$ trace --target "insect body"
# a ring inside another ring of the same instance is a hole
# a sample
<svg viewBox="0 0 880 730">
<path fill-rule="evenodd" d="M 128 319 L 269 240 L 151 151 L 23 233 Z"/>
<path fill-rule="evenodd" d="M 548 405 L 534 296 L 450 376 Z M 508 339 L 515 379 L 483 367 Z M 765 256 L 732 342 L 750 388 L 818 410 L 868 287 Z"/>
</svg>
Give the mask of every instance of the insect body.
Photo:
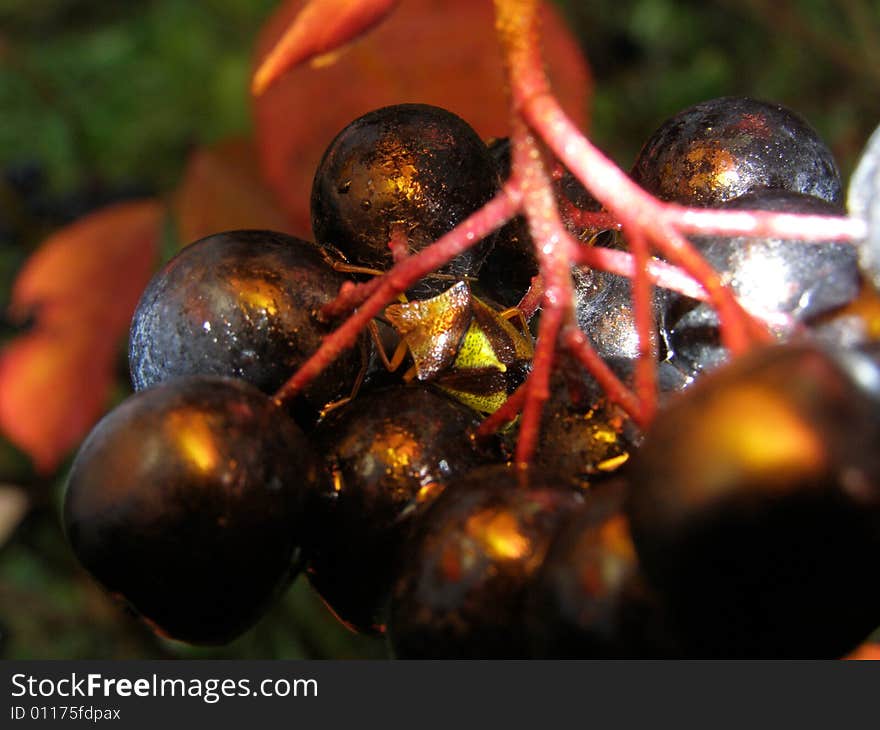
<svg viewBox="0 0 880 730">
<path fill-rule="evenodd" d="M 460 281 L 433 298 L 390 305 L 385 309 L 385 316 L 400 336 L 403 344 L 413 358 L 414 368 L 406 377 L 430 382 L 465 404 L 480 412 L 492 414 L 523 381 L 530 370 L 533 353 L 532 339 L 523 320 L 523 333 L 508 320 L 522 314 L 516 309 L 499 312 L 472 294 L 467 281 Z M 396 354 L 391 363 L 402 359 L 403 354 Z"/>
</svg>

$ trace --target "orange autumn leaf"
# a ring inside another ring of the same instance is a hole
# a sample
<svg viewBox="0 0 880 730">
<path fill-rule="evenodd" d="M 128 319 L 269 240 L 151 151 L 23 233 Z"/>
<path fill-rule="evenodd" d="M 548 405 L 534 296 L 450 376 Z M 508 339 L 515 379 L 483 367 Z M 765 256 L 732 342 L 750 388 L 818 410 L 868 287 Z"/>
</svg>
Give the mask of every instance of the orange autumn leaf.
<svg viewBox="0 0 880 730">
<path fill-rule="evenodd" d="M 178 236 L 182 246 L 217 232 L 236 229 L 257 228 L 285 231 L 288 226 L 284 215 L 273 201 L 261 178 L 253 144 L 245 140 L 229 140 L 213 146 L 196 150 L 189 160 L 176 196 L 175 208 Z"/>
<path fill-rule="evenodd" d="M 8 343 L 0 353 L 0 428 L 7 438 L 31 456 L 38 470 L 49 474 L 82 438 L 104 411 L 112 382 L 119 341 L 127 333 L 134 308 L 151 275 L 158 247 L 164 208 L 155 200 L 116 204 L 85 217 L 50 236 L 23 267 L 13 287 L 10 316 L 22 318 L 32 314 L 36 321 L 32 330 Z"/>
<path fill-rule="evenodd" d="M 385 18 L 397 4 L 397 0 L 310 0 L 298 15 L 265 58 L 254 75 L 252 88 L 255 94 L 260 94 L 285 71 L 301 63 L 339 48 L 368 30 Z"/>
<path fill-rule="evenodd" d="M 880 660 L 880 643 L 872 642 L 865 642 L 844 658 L 848 660 Z"/>
<path fill-rule="evenodd" d="M 335 63 L 315 68 L 303 65 L 289 71 L 254 101 L 258 146 L 263 175 L 288 215 L 294 234 L 310 236 L 309 201 L 313 175 L 325 148 L 346 124 L 371 110 L 389 104 L 413 102 L 439 105 L 463 117 L 485 138 L 507 135 L 509 127 L 505 82 L 499 46 L 495 37 L 492 4 L 481 0 L 406 0 L 378 26 L 355 42 Z M 585 127 L 591 84 L 590 74 L 576 41 L 556 11 L 546 3 L 542 6 L 544 45 L 553 89 L 566 111 L 579 126 Z M 263 29 L 258 46 L 257 63 L 266 56 L 303 6 L 302 0 L 287 0 Z"/>
<path fill-rule="evenodd" d="M 51 473 L 71 447 L 77 444 L 105 410 L 108 387 L 112 379 L 112 366 L 116 349 L 82 329 L 68 332 L 49 332 L 37 331 L 20 337 L 8 345 L 0 356 L 0 427 L 8 438 L 31 457 L 37 469 L 43 473 Z"/>
<path fill-rule="evenodd" d="M 21 317 L 34 313 L 42 325 L 59 321 L 66 325 L 89 317 L 114 330 L 128 326 L 134 307 L 147 280 L 156 255 L 159 231 L 163 210 L 159 202 L 147 200 L 113 205 L 86 216 L 51 235 L 30 258 L 19 273 L 12 288 L 11 315 Z"/>
</svg>

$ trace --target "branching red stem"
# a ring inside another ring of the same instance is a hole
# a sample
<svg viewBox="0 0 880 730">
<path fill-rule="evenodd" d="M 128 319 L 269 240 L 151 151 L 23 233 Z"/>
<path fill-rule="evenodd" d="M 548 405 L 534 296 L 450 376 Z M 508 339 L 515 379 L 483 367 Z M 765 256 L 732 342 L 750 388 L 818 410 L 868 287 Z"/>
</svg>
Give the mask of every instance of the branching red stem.
<svg viewBox="0 0 880 730">
<path fill-rule="evenodd" d="M 832 241 L 854 243 L 867 236 L 867 228 L 864 221 L 843 216 L 827 216 L 804 214 L 790 214 L 760 210 L 697 209 L 660 201 L 654 200 L 659 212 L 659 220 L 675 227 L 679 232 L 704 236 L 740 236 L 769 237 L 783 239 L 795 239 L 802 242 L 822 244 Z M 567 216 L 580 227 L 587 229 L 620 229 L 620 222 L 613 214 L 605 212 L 583 211 L 577 208 L 569 201 L 563 200 Z"/>
<path fill-rule="evenodd" d="M 517 306 L 517 307 L 528 322 L 540 308 L 544 293 L 544 282 L 542 276 L 539 274 L 532 278 L 529 288 Z"/>
<path fill-rule="evenodd" d="M 647 239 L 642 231 L 633 227 L 628 233 L 628 239 L 633 256 L 635 267 L 635 276 L 632 281 L 633 318 L 638 335 L 639 355 L 635 369 L 635 389 L 641 405 L 641 412 L 648 423 L 652 420 L 657 407 L 657 347 L 652 297 L 653 291 L 647 268 L 650 252 Z"/>
<path fill-rule="evenodd" d="M 582 135 L 571 122 L 553 97 L 545 92 L 529 98 L 521 112 L 552 149 L 594 196 L 617 217 L 648 235 L 661 254 L 679 264 L 705 287 L 719 313 L 724 343 L 735 354 L 743 352 L 751 343 L 749 316 L 737 303 L 731 291 L 722 285 L 717 274 L 696 250 L 663 216 L 666 206 L 630 180 L 626 174 Z"/>
<path fill-rule="evenodd" d="M 651 258 L 647 260 L 646 269 L 651 281 L 658 286 L 701 301 L 709 301 L 710 297 L 703 286 L 680 268 L 656 258 Z M 582 246 L 576 251 L 574 263 L 631 278 L 635 277 L 636 265 L 633 255 L 627 252 L 604 247 L 594 247 Z"/>
<path fill-rule="evenodd" d="M 281 404 L 297 395 L 345 350 L 355 345 L 360 334 L 374 317 L 381 313 L 385 306 L 415 282 L 437 269 L 513 218 L 518 212 L 521 196 L 517 187 L 508 184 L 489 202 L 448 233 L 418 253 L 409 257 L 392 267 L 385 276 L 375 279 L 375 287 L 357 310 L 334 331 L 326 337 L 318 349 L 273 396 Z"/>
<path fill-rule="evenodd" d="M 638 186 L 572 124 L 550 91 L 540 55 L 536 0 L 495 0 L 497 32 L 501 41 L 511 93 L 512 141 L 512 177 L 499 195 L 457 227 L 416 255 L 405 257 L 399 241 L 396 246 L 396 263 L 387 274 L 367 283 L 343 287 L 338 298 L 322 310 L 327 317 L 340 316 L 357 308 L 274 396 L 283 402 L 302 391 L 341 351 L 354 345 L 362 331 L 395 297 L 521 212 L 525 214 L 541 269 L 520 305 L 528 317 L 541 307 L 542 313 L 531 373 L 521 387 L 481 427 L 477 435 L 487 435 L 522 413 L 516 456 L 518 462 L 529 462 L 536 449 L 542 409 L 549 395 L 549 384 L 558 345 L 568 350 L 598 382 L 610 400 L 621 406 L 639 426 L 648 426 L 655 412 L 657 399 L 657 361 L 651 283 L 712 304 L 718 312 L 723 344 L 735 355 L 771 337 L 762 322 L 777 325 L 771 313 L 747 312 L 685 235 L 769 236 L 814 242 L 837 241 L 855 242 L 865 236 L 865 224 L 849 218 L 748 211 L 692 209 L 660 201 Z M 633 393 L 608 367 L 574 323 L 570 266 L 585 265 L 632 278 L 633 310 L 640 346 Z M 632 253 L 578 244 L 562 225 L 552 183 L 561 176 L 560 160 L 604 207 L 604 212 L 565 211 L 583 228 L 623 228 Z M 543 143 L 559 159 L 547 162 Z M 650 258 L 651 247 L 667 261 Z"/>
<path fill-rule="evenodd" d="M 486 418 L 480 425 L 476 432 L 476 438 L 481 439 L 493 435 L 506 424 L 516 419 L 522 409 L 527 392 L 527 384 L 523 383 L 511 394 L 500 408 Z"/>
<path fill-rule="evenodd" d="M 563 330 L 561 342 L 569 351 L 597 381 L 604 391 L 609 400 L 621 406 L 628 415 L 638 424 L 643 427 L 648 425 L 649 421 L 647 414 L 643 412 L 639 400 L 626 385 L 621 382 L 606 363 L 596 352 L 583 332 L 575 326 L 569 326 Z"/>
<path fill-rule="evenodd" d="M 586 230 L 590 229 L 597 230 L 621 230 L 621 223 L 610 213 L 599 211 L 587 211 L 579 209 L 569 200 L 563 197 L 559 203 L 564 209 L 565 215 L 578 227 Z"/>
<path fill-rule="evenodd" d="M 549 396 L 549 384 L 555 357 L 558 335 L 564 322 L 573 318 L 573 299 L 570 264 L 574 243 L 561 222 L 552 189 L 552 183 L 536 141 L 521 121 L 513 120 L 514 129 L 512 137 L 512 162 L 523 193 L 523 207 L 532 239 L 538 243 L 537 252 L 544 285 L 543 299 L 544 306 L 539 325 L 538 337 L 532 364 L 532 370 L 526 381 L 527 386 L 515 456 L 516 461 L 521 464 L 530 462 L 537 445 L 543 406 Z"/>
<path fill-rule="evenodd" d="M 681 268 L 655 258 L 649 258 L 645 267 L 648 277 L 653 284 L 660 287 L 700 301 L 711 303 L 712 299 L 701 284 Z M 636 274 L 637 266 L 632 253 L 604 247 L 580 246 L 576 252 L 574 263 L 605 271 L 632 279 Z M 795 323 L 790 315 L 776 311 L 764 311 L 753 308 L 747 309 L 750 315 L 768 327 L 789 331 L 794 327 Z M 766 336 L 759 330 L 753 335 L 761 341 Z"/>
</svg>

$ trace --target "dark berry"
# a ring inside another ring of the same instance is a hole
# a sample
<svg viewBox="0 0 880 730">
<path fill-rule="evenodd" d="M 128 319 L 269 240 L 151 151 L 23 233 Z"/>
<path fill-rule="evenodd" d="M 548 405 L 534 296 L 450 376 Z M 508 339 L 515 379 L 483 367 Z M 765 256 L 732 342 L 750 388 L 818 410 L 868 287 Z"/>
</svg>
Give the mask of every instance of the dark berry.
<svg viewBox="0 0 880 730">
<path fill-rule="evenodd" d="M 634 180 L 661 199 L 698 207 L 712 207 L 760 188 L 780 189 L 815 196 L 838 206 L 842 200 L 842 187 L 839 173 L 831 151 L 808 124 L 793 112 L 785 107 L 744 97 L 721 97 L 697 104 L 675 115 L 662 124 L 641 150 L 632 172 Z"/>
<path fill-rule="evenodd" d="M 578 485 L 585 486 L 614 472 L 628 460 L 635 436 L 633 424 L 623 412 L 608 402 L 597 383 L 579 367 L 564 357 L 560 357 L 551 385 L 550 397 L 543 408 L 540 432 L 541 436 L 535 456 L 535 463 L 538 468 L 569 476 Z"/>
<path fill-rule="evenodd" d="M 626 488 L 625 482 L 614 481 L 596 486 L 585 494 L 585 504 L 568 519 L 553 542 L 544 561 L 529 590 L 526 613 L 534 656 L 544 658 L 637 658 L 675 656 L 677 650 L 666 626 L 668 618 L 658 598 L 644 580 L 629 530 L 628 522 L 622 511 Z"/>
<path fill-rule="evenodd" d="M 192 643 L 225 643 L 249 628 L 299 568 L 305 504 L 310 490 L 316 489 L 321 470 L 304 435 L 273 401 L 245 382 L 213 377 L 179 378 L 133 395 L 103 419 L 84 442 L 71 469 L 64 500 L 63 517 L 68 540 L 80 561 L 108 591 L 125 600 L 161 634 Z"/>
<path fill-rule="evenodd" d="M 639 341 L 632 306 L 632 287 L 628 278 L 603 271 L 573 268 L 575 314 L 578 326 L 587 336 L 597 352 L 618 376 L 628 380 L 631 376 L 639 355 Z M 652 299 L 659 358 L 665 359 L 665 293 L 656 288 Z"/>
<path fill-rule="evenodd" d="M 500 229 L 493 247 L 480 271 L 478 284 L 503 306 L 514 307 L 520 302 L 531 285 L 531 280 L 539 273 L 539 267 L 533 244 L 524 218 L 516 217 Z"/>
<path fill-rule="evenodd" d="M 422 517 L 416 534 L 408 544 L 407 554 L 393 591 L 388 635 L 395 654 L 402 658 L 513 658 L 527 656 L 528 645 L 523 618 L 525 594 L 529 582 L 540 566 L 552 536 L 563 518 L 582 502 L 582 494 L 563 479 L 539 472 L 499 466 L 478 469 L 450 484 Z"/>
<path fill-rule="evenodd" d="M 853 352 L 836 358 L 812 346 L 788 344 L 765 348 L 741 357 L 697 382 L 664 409 L 633 459 L 628 514 L 641 563 L 651 583 L 668 602 L 678 635 L 688 655 L 727 657 L 839 657 L 853 648 L 880 624 L 880 590 L 873 576 L 880 553 L 880 394 L 880 373 L 872 360 Z"/>
<path fill-rule="evenodd" d="M 849 244 L 832 242 L 808 243 L 803 241 L 756 237 L 709 237 L 694 239 L 696 247 L 730 287 L 744 307 L 769 322 L 777 337 L 789 338 L 799 326 L 849 302 L 857 296 L 860 284 L 856 249 Z M 727 359 L 728 353 L 721 347 L 717 314 L 709 304 L 696 302 L 676 295 L 667 297 L 670 346 L 676 362 L 684 361 L 683 369 L 696 373 L 716 367 Z M 735 210 L 752 209 L 818 215 L 841 215 L 840 209 L 818 198 L 780 190 L 762 190 L 736 199 L 723 207 Z"/>
<path fill-rule="evenodd" d="M 487 142 L 487 147 L 496 165 L 498 174 L 502 181 L 507 181 L 510 176 L 511 170 L 511 144 L 509 136 L 501 138 L 493 138 Z"/>
<path fill-rule="evenodd" d="M 155 276 L 143 294 L 134 315 L 130 334 L 129 359 L 133 386 L 139 390 L 179 375 L 208 374 L 241 378 L 271 394 L 317 349 L 332 327 L 316 318 L 321 307 L 336 296 L 344 278 L 331 268 L 316 245 L 270 231 L 233 231 L 213 235 L 187 246 Z M 315 412 L 329 402 L 349 395 L 362 364 L 361 353 L 355 348 L 343 354 L 318 377 L 305 393 L 302 405 Z"/>
<path fill-rule="evenodd" d="M 403 104 L 375 110 L 357 119 L 340 132 L 323 155 L 314 179 L 311 201 L 313 231 L 318 243 L 338 248 L 353 265 L 384 271 L 393 264 L 389 243 L 396 228 L 407 237 L 409 252 L 417 252 L 440 237 L 490 200 L 499 187 L 496 166 L 485 144 L 465 121 L 445 109 L 419 104 Z M 428 280 L 410 290 L 416 296 L 427 296 L 445 290 L 453 279 L 476 275 L 494 240 L 490 236 L 460 255 L 439 271 L 447 278 Z"/>
<path fill-rule="evenodd" d="M 359 631 L 380 631 L 384 629 L 384 608 L 412 520 L 441 492 L 446 482 L 487 461 L 492 454 L 477 448 L 472 435 L 478 424 L 475 414 L 460 403 L 420 386 L 400 386 L 363 395 L 330 414 L 312 434 L 330 469 L 331 478 L 311 509 L 307 575 L 309 580 L 340 619 Z"/>
</svg>

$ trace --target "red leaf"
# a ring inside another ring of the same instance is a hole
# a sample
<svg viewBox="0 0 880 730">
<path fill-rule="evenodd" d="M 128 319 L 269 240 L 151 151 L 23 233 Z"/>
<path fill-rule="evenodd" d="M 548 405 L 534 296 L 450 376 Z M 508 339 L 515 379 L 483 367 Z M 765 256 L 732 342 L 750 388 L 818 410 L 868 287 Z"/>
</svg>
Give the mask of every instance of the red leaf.
<svg viewBox="0 0 880 730">
<path fill-rule="evenodd" d="M 310 0 L 289 26 L 278 42 L 264 59 L 254 75 L 252 87 L 254 94 L 260 94 L 276 79 L 287 70 L 315 57 L 333 51 L 366 32 L 384 19 L 397 4 L 397 0 Z"/>
<path fill-rule="evenodd" d="M 865 642 L 844 658 L 850 660 L 880 660 L 880 644 L 872 642 Z"/>
<path fill-rule="evenodd" d="M 9 343 L 0 353 L 0 428 L 9 439 L 31 456 L 38 470 L 49 474 L 103 413 L 109 393 L 119 340 L 128 329 L 133 310 L 152 272 L 161 229 L 163 209 L 157 201 L 142 201 L 111 206 L 88 216 L 50 236 L 25 265 L 14 284 L 10 311 L 13 316 L 36 315 L 35 329 Z"/>
<path fill-rule="evenodd" d="M 261 179 L 254 144 L 245 140 L 229 140 L 212 147 L 199 149 L 190 158 L 181 184 L 178 189 L 175 208 L 179 238 L 184 245 L 217 232 L 236 229 L 257 228 L 284 231 L 289 227 L 284 215 L 272 201 L 272 196 Z"/>
<path fill-rule="evenodd" d="M 114 348 L 80 330 L 67 332 L 35 332 L 19 338 L 5 348 L 0 359 L 0 426 L 10 440 L 30 455 L 39 471 L 46 473 L 53 471 L 68 450 L 78 442 L 103 413 L 111 375 L 111 365 Z"/>
<path fill-rule="evenodd" d="M 254 101 L 259 153 L 264 176 L 284 208 L 297 235 L 309 236 L 309 200 L 313 175 L 325 148 L 339 131 L 352 120 L 376 107 L 403 102 L 420 102 L 442 106 L 464 117 L 484 138 L 508 134 L 508 109 L 500 51 L 495 37 L 492 4 L 481 0 L 407 0 L 370 34 L 364 37 L 334 64 L 317 68 L 302 66 L 292 70 Z M 555 93 L 575 122 L 585 127 L 591 79 L 576 41 L 555 11 L 545 3 L 542 14 L 547 62 Z M 266 56 L 304 3 L 292 0 L 283 4 L 261 33 L 259 58 Z"/>
</svg>

